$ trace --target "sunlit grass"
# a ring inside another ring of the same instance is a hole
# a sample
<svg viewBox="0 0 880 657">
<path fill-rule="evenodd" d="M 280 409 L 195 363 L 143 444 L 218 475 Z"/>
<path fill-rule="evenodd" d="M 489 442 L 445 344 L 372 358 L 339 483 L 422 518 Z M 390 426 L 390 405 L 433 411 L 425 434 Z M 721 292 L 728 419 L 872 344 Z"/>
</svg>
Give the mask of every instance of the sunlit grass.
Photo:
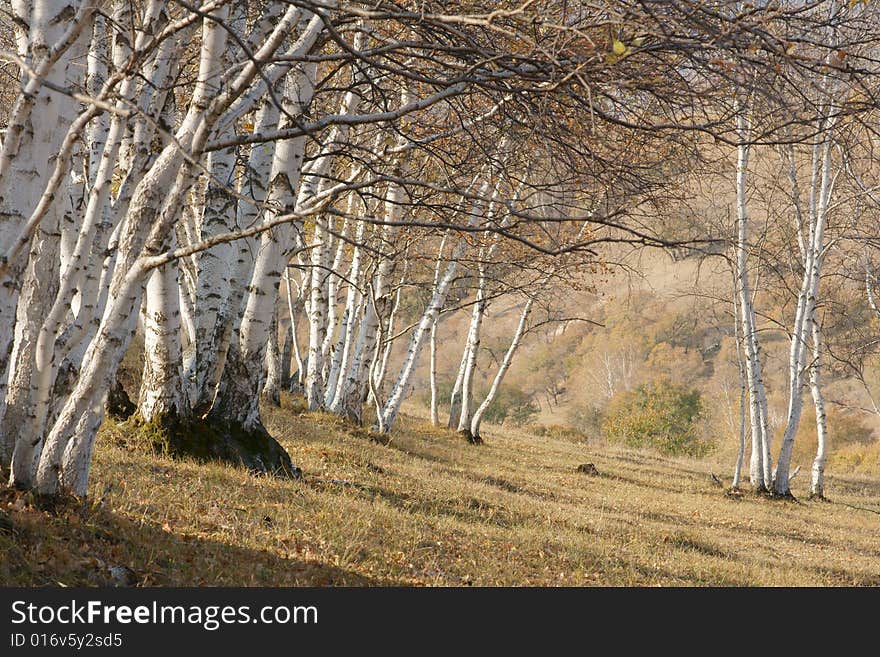
<svg viewBox="0 0 880 657">
<path fill-rule="evenodd" d="M 792 483 L 800 502 L 779 502 L 751 496 L 729 497 L 710 480 L 709 473 L 724 474 L 728 468 L 709 461 L 675 459 L 487 426 L 484 446 L 472 447 L 453 432 L 433 428 L 420 419 L 405 417 L 387 445 L 329 415 L 305 413 L 287 398 L 284 409 L 266 409 L 267 425 L 306 474 L 301 482 L 254 476 L 228 466 L 172 460 L 121 447 L 113 438 L 120 429 L 109 424 L 102 431 L 93 471 L 89 502 L 41 512 L 28 497 L 5 490 L 0 501 L 10 522 L 0 524 L 0 584 L 113 584 L 108 568 L 119 564 L 130 569 L 132 583 L 151 585 L 810 585 L 880 584 L 880 479 L 831 475 L 826 489 L 832 503 L 806 501 L 808 477 L 802 475 Z M 595 463 L 599 477 L 578 473 L 578 464 Z"/>
</svg>

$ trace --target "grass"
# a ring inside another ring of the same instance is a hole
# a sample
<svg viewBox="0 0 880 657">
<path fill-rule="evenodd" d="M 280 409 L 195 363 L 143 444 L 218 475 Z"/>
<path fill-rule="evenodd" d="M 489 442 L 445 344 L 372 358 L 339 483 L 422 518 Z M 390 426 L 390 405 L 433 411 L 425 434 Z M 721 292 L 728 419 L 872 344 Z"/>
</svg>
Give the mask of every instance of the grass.
<svg viewBox="0 0 880 657">
<path fill-rule="evenodd" d="M 118 424 L 103 427 L 93 467 L 89 501 L 71 501 L 48 510 L 29 496 L 7 489 L 0 491 L 0 584 L 9 585 L 367 585 L 880 585 L 880 480 L 860 475 L 830 476 L 827 489 L 831 502 L 806 501 L 807 476 L 795 479 L 794 492 L 802 502 L 774 501 L 750 495 L 730 498 L 710 480 L 709 473 L 730 469 L 709 461 L 664 458 L 652 453 L 586 445 L 567 437 L 537 436 L 521 431 L 486 428 L 484 446 L 469 446 L 452 431 L 435 429 L 417 418 L 405 417 L 387 445 L 329 415 L 305 413 L 288 397 L 283 409 L 266 408 L 266 424 L 306 473 L 301 481 L 248 476 L 242 469 L 154 456 L 124 445 Z M 594 462 L 598 477 L 577 472 L 578 464 Z"/>
</svg>

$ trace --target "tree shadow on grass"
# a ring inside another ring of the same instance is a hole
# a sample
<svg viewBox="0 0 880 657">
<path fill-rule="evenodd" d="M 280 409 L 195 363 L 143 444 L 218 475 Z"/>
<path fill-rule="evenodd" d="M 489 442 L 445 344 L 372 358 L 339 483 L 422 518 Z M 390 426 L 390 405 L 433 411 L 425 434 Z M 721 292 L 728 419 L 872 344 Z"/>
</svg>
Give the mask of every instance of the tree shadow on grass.
<svg viewBox="0 0 880 657">
<path fill-rule="evenodd" d="M 0 502 L 12 497 L 14 501 L 4 514 L 4 522 L 0 528 L 0 586 L 353 586 L 392 586 L 399 582 L 373 578 L 314 559 L 304 559 L 293 554 L 285 555 L 266 550 L 256 550 L 198 536 L 176 533 L 172 528 L 149 522 L 139 522 L 101 507 L 72 501 L 48 510 L 29 504 L 19 492 L 1 489 Z M 296 544 L 292 539 L 290 547 L 295 554 Z"/>
</svg>

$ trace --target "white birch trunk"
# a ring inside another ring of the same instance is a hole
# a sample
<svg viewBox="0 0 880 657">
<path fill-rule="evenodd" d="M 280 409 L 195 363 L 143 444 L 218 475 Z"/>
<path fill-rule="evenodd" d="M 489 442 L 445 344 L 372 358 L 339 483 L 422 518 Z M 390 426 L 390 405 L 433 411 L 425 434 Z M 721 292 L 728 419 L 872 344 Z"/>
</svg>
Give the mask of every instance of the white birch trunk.
<svg viewBox="0 0 880 657">
<path fill-rule="evenodd" d="M 183 394 L 180 368 L 181 363 L 180 325 L 178 271 L 176 262 L 171 262 L 153 271 L 148 278 L 145 294 L 145 308 L 143 320 L 145 345 L 144 354 L 144 366 L 138 401 L 138 412 L 146 422 L 161 421 L 167 418 L 176 418 L 183 414 Z"/>
<path fill-rule="evenodd" d="M 87 58 L 87 92 L 92 97 L 97 97 L 108 76 L 108 56 L 106 19 L 99 13 L 95 18 L 93 28 L 93 35 Z M 110 125 L 110 118 L 107 113 L 102 113 L 89 124 L 86 136 L 86 141 L 88 152 L 88 157 L 84 159 L 84 176 L 89 191 L 94 185 L 97 172 L 106 141 Z M 119 15 L 121 11 L 117 2 L 117 12 L 114 16 L 114 20 L 125 17 Z M 124 26 L 124 21 L 117 23 Z"/>
<path fill-rule="evenodd" d="M 829 447 L 827 425 L 827 419 L 821 381 L 821 331 L 815 307 L 811 323 L 813 348 L 812 361 L 810 368 L 810 387 L 815 408 L 817 428 L 817 449 L 811 471 L 811 496 L 820 499 L 824 499 L 824 476 Z"/>
<path fill-rule="evenodd" d="M 343 316 L 340 320 L 339 330 L 335 331 L 339 290 L 341 279 L 338 273 L 341 269 L 346 247 L 349 222 L 347 216 L 340 230 L 335 253 L 327 282 L 327 293 L 328 299 L 327 312 L 327 327 L 321 348 L 323 365 L 322 376 L 324 395 L 321 408 L 328 408 L 335 394 L 341 358 L 340 351 L 344 345 L 346 325 L 350 322 L 350 316 Z M 333 338 L 338 333 L 335 343 Z"/>
<path fill-rule="evenodd" d="M 738 149 L 736 185 L 737 219 L 736 270 L 738 285 L 740 319 L 744 343 L 746 373 L 749 389 L 749 411 L 751 431 L 750 482 L 754 489 L 761 491 L 769 488 L 768 467 L 765 457 L 768 453 L 768 432 L 766 410 L 766 396 L 763 383 L 760 351 L 748 273 L 748 228 L 747 183 L 749 154 L 750 124 L 746 114 L 747 108 L 740 106 L 737 120 L 740 143 Z"/>
<path fill-rule="evenodd" d="M 306 398 L 309 409 L 313 411 L 322 408 L 324 395 L 323 366 L 323 346 L 325 335 L 332 328 L 328 325 L 329 303 L 327 285 L 329 274 L 330 233 L 322 226 L 323 220 L 316 220 L 315 231 L 311 251 L 310 303 L 308 312 L 309 328 L 309 338 L 305 385 Z"/>
<path fill-rule="evenodd" d="M 439 426 L 439 404 L 437 384 L 437 364 L 436 360 L 437 354 L 436 336 L 439 316 L 432 324 L 430 329 L 429 356 L 430 360 L 429 375 L 429 381 L 431 398 L 430 405 L 430 412 L 431 422 L 433 426 Z M 434 287 L 438 285 L 444 249 L 449 235 L 447 230 L 442 238 L 435 264 L 433 282 Z"/>
<path fill-rule="evenodd" d="M 291 328 L 291 339 L 294 359 L 296 363 L 297 368 L 295 377 L 291 376 L 291 391 L 294 392 L 294 381 L 296 381 L 296 392 L 302 392 L 304 381 L 304 365 L 299 344 L 297 329 L 297 321 L 296 306 L 299 300 L 298 294 L 295 301 L 292 286 L 292 281 L 289 271 L 289 267 L 286 267 L 284 273 L 287 291 L 287 302 L 288 312 Z"/>
<path fill-rule="evenodd" d="M 394 299 L 389 316 L 385 333 L 386 337 L 382 351 L 381 359 L 373 380 L 373 386 L 377 391 L 381 391 L 382 389 L 388 363 L 393 346 L 395 321 L 400 304 L 402 289 L 406 282 L 409 268 L 409 261 L 406 251 L 404 254 L 404 267 L 395 292 Z"/>
<path fill-rule="evenodd" d="M 280 353 L 278 345 L 278 315 L 276 306 L 276 311 L 273 317 L 273 326 L 274 330 L 270 332 L 269 338 L 266 349 L 265 360 L 265 368 L 266 374 L 261 393 L 262 398 L 268 402 L 276 406 L 280 406 L 281 370 L 280 357 Z"/>
<path fill-rule="evenodd" d="M 811 194 L 815 199 L 815 211 L 811 211 L 807 255 L 792 335 L 789 359 L 789 404 L 786 425 L 779 454 L 774 484 L 774 492 L 779 495 L 790 495 L 789 476 L 794 439 L 799 425 L 803 403 L 803 375 L 806 365 L 807 349 L 811 328 L 811 319 L 814 314 L 817 301 L 824 246 L 824 237 L 832 184 L 831 167 L 832 141 L 826 124 L 820 154 L 814 169 L 819 171 L 818 177 L 814 172 Z"/>
<path fill-rule="evenodd" d="M 740 489 L 746 442 L 746 431 L 747 379 L 745 365 L 743 338 L 739 318 L 738 285 L 736 276 L 734 276 L 733 314 L 734 336 L 736 344 L 737 363 L 740 383 L 740 410 L 739 443 L 732 484 L 733 491 Z"/>
<path fill-rule="evenodd" d="M 461 412 L 462 398 L 461 392 L 466 368 L 469 355 L 468 345 L 470 338 L 470 323 L 469 328 L 462 354 L 458 371 L 453 386 L 450 397 L 450 413 L 447 425 L 449 429 L 455 429 L 458 425 Z"/>
<path fill-rule="evenodd" d="M 522 311 L 510 345 L 504 356 L 486 397 L 474 413 L 470 427 L 470 439 L 474 442 L 481 444 L 480 427 L 483 416 L 488 408 L 495 399 L 505 376 L 512 362 L 514 356 L 520 344 L 526 328 L 528 318 L 531 312 L 534 302 L 534 298 L 529 298 Z"/>
<path fill-rule="evenodd" d="M 439 426 L 439 404 L 437 384 L 437 352 L 436 337 L 438 324 L 435 320 L 431 326 L 430 333 L 429 352 L 430 366 L 429 370 L 430 400 L 430 417 L 432 426 Z"/>
<path fill-rule="evenodd" d="M 332 412 L 337 413 L 336 401 L 340 394 L 343 381 L 342 373 L 346 372 L 350 362 L 355 334 L 356 319 L 361 302 L 360 295 L 358 288 L 362 283 L 362 251 L 360 245 L 364 237 L 365 225 L 364 221 L 358 221 L 355 232 L 353 253 L 345 304 L 340 323 L 338 339 L 333 351 L 326 386 L 324 406 Z M 353 213 L 355 195 L 350 195 L 349 200 L 348 215 Z"/>
<path fill-rule="evenodd" d="M 471 441 L 475 440 L 470 431 L 473 410 L 474 382 L 481 338 L 481 330 L 486 307 L 485 294 L 486 278 L 485 265 L 482 261 L 484 256 L 480 253 L 479 279 L 475 302 L 472 309 L 471 323 L 465 348 L 467 355 L 462 381 L 461 394 L 461 409 L 457 429 Z"/>
<path fill-rule="evenodd" d="M 208 417 L 215 422 L 236 424 L 246 431 L 262 430 L 259 412 L 259 403 L 266 346 L 270 337 L 275 335 L 272 322 L 281 276 L 287 264 L 287 250 L 293 236 L 293 227 L 287 222 L 262 234 L 246 303 L 239 328 L 238 349 L 241 366 L 232 371 L 227 367 Z M 305 136 L 281 141 L 276 145 L 265 217 L 269 218 L 293 208 L 304 156 Z M 287 83 L 284 94 L 285 118 L 281 127 L 285 127 L 303 112 L 310 102 L 314 88 L 315 65 L 306 63 L 301 73 Z"/>
</svg>

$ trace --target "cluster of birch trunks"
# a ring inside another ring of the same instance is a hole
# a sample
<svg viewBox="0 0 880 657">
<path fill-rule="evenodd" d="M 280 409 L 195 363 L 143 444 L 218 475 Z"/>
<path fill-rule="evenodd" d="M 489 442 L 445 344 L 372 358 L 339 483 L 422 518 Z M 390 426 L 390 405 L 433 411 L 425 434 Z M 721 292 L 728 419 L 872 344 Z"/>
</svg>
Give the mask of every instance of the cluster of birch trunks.
<svg viewBox="0 0 880 657">
<path fill-rule="evenodd" d="M 796 171 L 792 180 L 804 265 L 791 351 L 791 410 L 775 474 L 771 466 L 759 343 L 748 277 L 747 166 L 755 92 L 747 83 L 791 54 L 776 36 L 781 24 L 798 30 L 834 2 L 806 13 L 794 3 L 741 15 L 740 3 L 726 2 L 703 16 L 700 2 L 346 2 L 334 0 L 6 0 L 0 4 L 5 109 L 0 157 L 0 462 L 13 485 L 47 494 L 86 492 L 95 439 L 124 356 L 142 335 L 142 373 L 135 411 L 144 422 L 195 421 L 260 434 L 260 397 L 275 401 L 287 382 L 299 388 L 312 410 L 325 409 L 388 433 L 413 385 L 422 352 L 429 351 L 432 421 L 439 423 L 436 372 L 437 319 L 458 307 L 472 315 L 451 401 L 450 425 L 479 442 L 480 426 L 542 299 L 565 272 L 601 258 L 601 244 L 669 245 L 641 222 L 627 223 L 628 210 L 663 203 L 674 174 L 656 172 L 682 153 L 669 146 L 670 135 L 699 131 L 733 135 L 740 154 L 736 255 L 744 369 L 749 383 L 753 485 L 787 493 L 790 456 L 806 371 L 820 410 L 820 331 L 814 317 L 831 189 L 832 151 L 847 83 L 830 74 L 816 84 L 823 96 L 801 113 L 804 126 L 818 116 L 808 208 L 800 209 Z M 486 306 L 502 293 L 515 299 L 520 313 L 486 398 L 475 399 L 475 373 Z M 802 38 L 808 71 L 837 52 Z M 395 323 L 402 299 L 420 303 L 411 326 Z M 813 488 L 820 495 L 825 450 L 822 430 Z M 733 115 L 723 105 L 739 89 Z M 700 107 L 710 119 L 690 121 Z"/>
</svg>

